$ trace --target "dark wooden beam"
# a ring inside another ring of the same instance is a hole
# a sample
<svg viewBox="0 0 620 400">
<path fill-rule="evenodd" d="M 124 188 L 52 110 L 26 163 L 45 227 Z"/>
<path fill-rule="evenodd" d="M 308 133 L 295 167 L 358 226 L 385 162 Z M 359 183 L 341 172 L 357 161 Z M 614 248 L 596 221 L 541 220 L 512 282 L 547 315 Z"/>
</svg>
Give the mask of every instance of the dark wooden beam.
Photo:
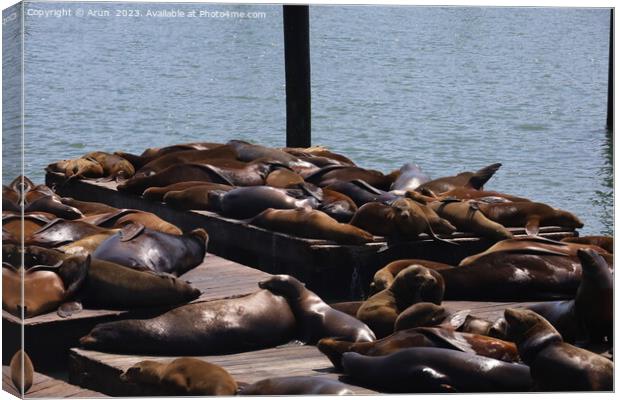
<svg viewBox="0 0 620 400">
<path fill-rule="evenodd" d="M 608 65 L 609 63 L 608 76 L 608 90 L 607 113 L 607 129 L 613 130 L 614 122 L 614 118 L 613 114 L 614 108 L 614 76 L 613 78 L 614 73 L 613 69 L 614 59 L 614 50 L 613 46 L 614 42 L 613 38 L 614 32 L 614 10 L 613 7 L 610 11 L 610 28 L 609 51 L 609 58 Z"/>
<path fill-rule="evenodd" d="M 310 68 L 309 19 L 309 7 L 297 5 L 283 5 L 283 14 L 285 62 L 286 96 L 286 118 L 287 122 L 286 131 L 286 146 L 291 147 L 311 147 L 311 101 Z"/>
</svg>

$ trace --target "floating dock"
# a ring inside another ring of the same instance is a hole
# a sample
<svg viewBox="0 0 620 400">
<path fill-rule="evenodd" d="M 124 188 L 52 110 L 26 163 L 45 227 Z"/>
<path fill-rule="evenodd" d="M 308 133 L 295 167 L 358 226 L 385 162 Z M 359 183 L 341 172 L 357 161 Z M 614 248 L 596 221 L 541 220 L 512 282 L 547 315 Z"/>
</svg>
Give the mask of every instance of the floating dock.
<svg viewBox="0 0 620 400">
<path fill-rule="evenodd" d="M 23 323 L 24 333 L 24 347 L 38 371 L 55 371 L 60 366 L 66 366 L 70 348 L 77 344 L 79 338 L 87 334 L 96 324 L 119 319 L 154 316 L 163 312 L 166 308 L 151 308 L 153 309 L 118 310 L 86 309 L 67 318 L 62 318 L 53 312 L 25 319 Z M 208 253 L 202 264 L 184 274 L 180 278 L 187 281 L 202 292 L 201 296 L 193 302 L 223 299 L 252 293 L 258 290 L 257 282 L 270 276 L 270 275 Z M 20 337 L 22 322 L 19 318 L 3 310 L 3 364 L 7 365 L 13 355 L 20 347 Z"/>
<path fill-rule="evenodd" d="M 26 392 L 25 397 L 30 398 L 67 398 L 71 397 L 82 398 L 108 397 L 101 393 L 79 387 L 37 372 L 34 372 L 33 386 Z M 3 371 L 2 390 L 20 398 L 19 390 L 13 385 L 10 374 L 10 368 L 7 366 L 3 366 Z"/>
<path fill-rule="evenodd" d="M 394 260 L 409 258 L 421 258 L 456 265 L 465 257 L 484 251 L 495 242 L 471 234 L 458 232 L 447 236 L 459 246 L 435 241 L 423 233 L 417 240 L 404 242 L 391 242 L 382 237 L 376 237 L 375 241 L 362 245 L 339 245 L 331 241 L 307 239 L 263 229 L 235 219 L 225 218 L 214 212 L 177 210 L 164 203 L 147 200 L 137 195 L 116 190 L 117 182 L 102 182 L 79 180 L 72 180 L 66 183 L 64 177 L 58 174 L 47 173 L 46 184 L 51 187 L 60 195 L 84 201 L 100 202 L 119 208 L 131 208 L 151 212 L 184 230 L 204 228 L 210 233 L 209 251 L 222 257 L 274 274 L 287 274 L 295 276 L 326 300 L 335 301 L 356 300 L 364 297 L 375 271 Z M 576 232 L 557 227 L 541 227 L 540 236 L 557 240 L 569 236 L 577 236 Z M 509 229 L 517 236 L 525 235 L 524 228 Z"/>
</svg>

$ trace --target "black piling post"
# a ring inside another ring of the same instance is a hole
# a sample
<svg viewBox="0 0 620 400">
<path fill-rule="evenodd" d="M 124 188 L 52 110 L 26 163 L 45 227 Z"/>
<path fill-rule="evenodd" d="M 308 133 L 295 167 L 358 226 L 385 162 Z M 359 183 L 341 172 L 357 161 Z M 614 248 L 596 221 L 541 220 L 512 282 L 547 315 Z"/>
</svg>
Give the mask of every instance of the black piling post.
<svg viewBox="0 0 620 400">
<path fill-rule="evenodd" d="M 286 94 L 286 146 L 291 147 L 311 147 L 311 138 L 310 65 L 309 22 L 309 7 L 297 5 L 283 5 L 283 13 L 285 64 Z"/>
<path fill-rule="evenodd" d="M 607 129 L 613 130 L 614 122 L 613 110 L 614 108 L 614 80 L 613 75 L 614 53 L 613 43 L 614 43 L 613 37 L 614 31 L 614 10 L 613 7 L 610 11 L 610 27 L 609 50 L 609 58 L 608 65 L 609 63 L 608 76 L 608 88 L 607 111 Z"/>
</svg>

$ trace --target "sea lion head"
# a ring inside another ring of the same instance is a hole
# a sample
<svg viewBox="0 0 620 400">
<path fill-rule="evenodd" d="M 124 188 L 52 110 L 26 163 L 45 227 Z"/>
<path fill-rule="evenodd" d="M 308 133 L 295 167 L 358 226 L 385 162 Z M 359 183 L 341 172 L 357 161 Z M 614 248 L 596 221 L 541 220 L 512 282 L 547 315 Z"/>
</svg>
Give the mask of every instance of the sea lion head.
<svg viewBox="0 0 620 400">
<path fill-rule="evenodd" d="M 507 323 L 507 337 L 516 344 L 521 358 L 528 365 L 543 348 L 551 344 L 559 343 L 563 341 L 562 337 L 558 331 L 545 319 L 541 316 L 533 311 L 525 309 L 513 309 L 509 308 L 504 311 L 504 316 Z"/>
<path fill-rule="evenodd" d="M 351 351 L 351 347 L 353 346 L 354 342 L 347 341 L 340 338 L 323 338 L 318 341 L 317 346 L 318 350 L 320 351 L 328 357 L 336 369 L 337 370 L 341 370 L 342 368 L 341 362 L 342 356 L 345 352 Z"/>
<path fill-rule="evenodd" d="M 449 317 L 449 312 L 443 307 L 433 303 L 425 302 L 421 302 L 408 307 L 405 311 L 401 312 L 395 322 L 394 331 L 403 330 L 413 328 L 439 325 Z"/>
<path fill-rule="evenodd" d="M 398 307 L 401 311 L 413 304 L 421 302 L 430 302 L 439 305 L 443 298 L 445 287 L 444 280 L 437 272 L 420 265 L 413 264 L 400 271 L 396 276 L 389 289 L 394 295 Z"/>
<path fill-rule="evenodd" d="M 208 192 L 207 196 L 208 200 L 209 208 L 217 212 L 222 212 L 223 210 L 222 203 L 223 205 L 223 200 L 227 193 L 227 191 L 219 190 L 213 190 Z"/>
<path fill-rule="evenodd" d="M 150 360 L 145 360 L 135 364 L 129 368 L 120 376 L 121 381 L 129 383 L 158 384 L 160 380 L 160 375 L 163 365 L 162 363 Z"/>
<path fill-rule="evenodd" d="M 275 275 L 265 280 L 259 282 L 258 285 L 261 289 L 265 289 L 270 291 L 274 294 L 282 296 L 290 300 L 295 300 L 300 298 L 305 288 L 305 284 L 290 275 L 282 275 Z"/>
<path fill-rule="evenodd" d="M 405 198 L 399 198 L 391 203 L 392 210 L 392 217 L 396 224 L 398 230 L 400 234 L 410 237 L 413 236 L 417 236 L 426 230 L 428 223 L 425 216 L 418 212 L 418 209 L 412 206 L 413 200 Z"/>
<path fill-rule="evenodd" d="M 555 225 L 563 227 L 572 228 L 570 229 L 582 228 L 584 225 L 578 217 L 571 213 L 567 211 L 559 209 L 554 209 L 550 218 L 545 219 L 546 223 L 550 225 Z"/>
</svg>

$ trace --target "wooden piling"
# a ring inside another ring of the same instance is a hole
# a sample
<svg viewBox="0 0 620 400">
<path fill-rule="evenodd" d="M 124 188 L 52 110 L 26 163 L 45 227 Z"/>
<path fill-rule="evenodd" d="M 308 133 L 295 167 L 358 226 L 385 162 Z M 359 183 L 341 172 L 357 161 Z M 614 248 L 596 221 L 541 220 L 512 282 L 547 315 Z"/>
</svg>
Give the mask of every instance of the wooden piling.
<svg viewBox="0 0 620 400">
<path fill-rule="evenodd" d="M 613 7 L 610 11 L 610 27 L 609 50 L 608 73 L 608 89 L 607 112 L 607 121 L 606 125 L 608 130 L 613 130 L 614 120 L 613 114 L 614 102 L 613 96 L 614 88 L 613 70 L 614 58 L 614 47 L 613 49 L 614 42 L 613 38 L 614 32 L 614 11 Z"/>
<path fill-rule="evenodd" d="M 309 23 L 309 7 L 297 5 L 283 5 L 283 12 L 284 42 L 285 52 L 286 105 L 286 143 L 288 147 L 311 147 L 311 139 L 310 64 Z"/>
</svg>

